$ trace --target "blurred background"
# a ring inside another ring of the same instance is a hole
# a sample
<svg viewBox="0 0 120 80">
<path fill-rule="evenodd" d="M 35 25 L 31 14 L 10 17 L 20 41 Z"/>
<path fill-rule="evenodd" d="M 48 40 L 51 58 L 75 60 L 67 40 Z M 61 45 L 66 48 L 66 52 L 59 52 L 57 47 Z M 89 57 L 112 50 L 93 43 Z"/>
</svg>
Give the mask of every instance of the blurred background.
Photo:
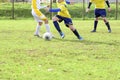
<svg viewBox="0 0 120 80">
<path fill-rule="evenodd" d="M 33 18 L 31 14 L 31 0 L 0 0 L 0 20 L 7 19 L 31 19 Z M 72 0 L 76 3 L 73 5 L 68 5 L 68 8 L 73 19 L 78 19 L 83 20 L 94 19 L 94 3 L 91 7 L 91 11 L 88 13 L 85 12 L 86 9 L 88 5 L 89 0 Z M 109 0 L 112 11 L 110 12 L 107 11 L 107 17 L 111 20 L 120 20 L 120 0 Z M 53 17 L 51 16 L 53 16 L 57 13 L 49 13 L 45 11 L 43 10 L 45 9 L 40 10 L 50 19 Z M 56 0 L 51 1 L 53 0 L 51 0 L 49 4 L 50 4 L 52 8 L 55 8 L 56 6 Z M 107 9 L 107 4 L 106 6 L 106 11 Z"/>
</svg>

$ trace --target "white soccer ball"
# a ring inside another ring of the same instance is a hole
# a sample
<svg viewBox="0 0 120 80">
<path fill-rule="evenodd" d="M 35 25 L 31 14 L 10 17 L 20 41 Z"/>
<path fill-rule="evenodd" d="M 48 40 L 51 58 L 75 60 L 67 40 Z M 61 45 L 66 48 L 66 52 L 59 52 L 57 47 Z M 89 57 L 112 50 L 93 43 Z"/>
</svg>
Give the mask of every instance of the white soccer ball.
<svg viewBox="0 0 120 80">
<path fill-rule="evenodd" d="M 51 33 L 47 32 L 43 34 L 43 39 L 47 40 L 51 40 L 52 38 L 52 37 Z"/>
</svg>

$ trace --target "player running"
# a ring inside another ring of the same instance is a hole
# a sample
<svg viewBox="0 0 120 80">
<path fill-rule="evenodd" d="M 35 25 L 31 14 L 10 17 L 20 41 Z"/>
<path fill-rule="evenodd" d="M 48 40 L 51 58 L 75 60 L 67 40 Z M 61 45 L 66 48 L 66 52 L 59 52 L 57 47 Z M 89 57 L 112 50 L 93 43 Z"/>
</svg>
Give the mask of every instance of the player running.
<svg viewBox="0 0 120 80">
<path fill-rule="evenodd" d="M 106 20 L 106 16 L 105 3 L 106 3 L 108 7 L 108 10 L 111 11 L 110 4 L 109 6 L 109 1 L 107 0 L 90 0 L 88 7 L 86 10 L 87 13 L 90 9 L 91 4 L 94 3 L 95 5 L 95 11 L 94 12 L 95 16 L 94 25 L 94 29 L 90 32 L 96 32 L 96 30 L 98 22 L 99 17 L 103 17 L 102 18 L 106 25 L 108 29 L 108 32 L 111 33 L 111 30 L 110 25 L 107 19 Z"/>
<path fill-rule="evenodd" d="M 49 32 L 50 32 L 50 27 L 48 23 L 48 19 L 46 17 L 40 10 L 40 9 L 48 7 L 46 6 L 42 6 L 41 3 L 42 5 L 42 0 L 32 0 L 32 7 L 31 5 L 32 9 L 32 12 L 31 12 L 34 18 L 37 22 L 36 30 L 34 34 L 34 36 L 40 37 L 39 31 L 41 27 L 43 22 L 45 23 L 46 31 Z"/>
<path fill-rule="evenodd" d="M 53 8 L 50 8 L 48 7 L 48 10 L 49 12 L 57 12 L 57 15 L 56 15 L 52 19 L 53 20 L 53 23 L 55 27 L 59 33 L 61 37 L 61 38 L 64 38 L 65 37 L 65 34 L 62 31 L 58 23 L 58 22 L 60 23 L 61 22 L 64 21 L 65 25 L 72 30 L 71 31 L 75 34 L 76 37 L 80 40 L 83 40 L 83 38 L 79 34 L 75 27 L 73 26 L 72 19 L 71 19 L 71 15 L 69 13 L 68 9 L 67 9 L 67 4 L 70 4 L 70 2 L 69 2 L 68 1 L 66 2 L 65 0 L 59 0 L 57 1 L 57 6 L 58 8 L 54 8 L 54 9 Z M 66 4 L 66 3 L 68 3 Z"/>
</svg>

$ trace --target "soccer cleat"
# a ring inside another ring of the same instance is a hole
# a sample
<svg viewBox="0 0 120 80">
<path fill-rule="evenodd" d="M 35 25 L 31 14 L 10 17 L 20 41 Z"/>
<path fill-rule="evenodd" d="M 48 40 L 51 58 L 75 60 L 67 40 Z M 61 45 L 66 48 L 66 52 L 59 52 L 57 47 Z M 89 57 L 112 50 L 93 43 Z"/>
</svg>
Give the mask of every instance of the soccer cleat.
<svg viewBox="0 0 120 80">
<path fill-rule="evenodd" d="M 96 30 L 92 30 L 91 32 L 96 32 Z"/>
<path fill-rule="evenodd" d="M 41 38 L 41 37 L 43 37 L 38 34 L 34 34 L 34 36 Z"/>
<path fill-rule="evenodd" d="M 65 36 L 65 34 L 61 32 L 60 34 L 61 38 L 64 38 Z"/>
<path fill-rule="evenodd" d="M 81 37 L 77 38 L 81 41 L 84 39 Z"/>
<path fill-rule="evenodd" d="M 108 30 L 108 33 L 111 33 L 111 30 Z"/>
</svg>

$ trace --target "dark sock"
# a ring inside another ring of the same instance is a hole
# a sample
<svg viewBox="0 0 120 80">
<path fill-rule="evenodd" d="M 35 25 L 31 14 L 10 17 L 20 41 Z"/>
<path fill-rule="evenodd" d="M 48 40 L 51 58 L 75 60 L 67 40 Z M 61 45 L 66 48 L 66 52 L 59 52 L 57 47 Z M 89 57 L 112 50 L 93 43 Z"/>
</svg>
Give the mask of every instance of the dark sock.
<svg viewBox="0 0 120 80">
<path fill-rule="evenodd" d="M 108 29 L 108 30 L 112 30 L 111 29 L 108 21 L 107 23 L 105 23 Z"/>
<path fill-rule="evenodd" d="M 77 30 L 76 29 L 72 32 L 78 37 L 76 38 L 80 38 L 80 36 Z"/>
<path fill-rule="evenodd" d="M 57 21 L 54 21 L 53 23 L 58 32 L 61 33 L 62 32 Z"/>
<path fill-rule="evenodd" d="M 94 21 L 94 30 L 96 30 L 98 22 L 99 21 Z"/>
</svg>

